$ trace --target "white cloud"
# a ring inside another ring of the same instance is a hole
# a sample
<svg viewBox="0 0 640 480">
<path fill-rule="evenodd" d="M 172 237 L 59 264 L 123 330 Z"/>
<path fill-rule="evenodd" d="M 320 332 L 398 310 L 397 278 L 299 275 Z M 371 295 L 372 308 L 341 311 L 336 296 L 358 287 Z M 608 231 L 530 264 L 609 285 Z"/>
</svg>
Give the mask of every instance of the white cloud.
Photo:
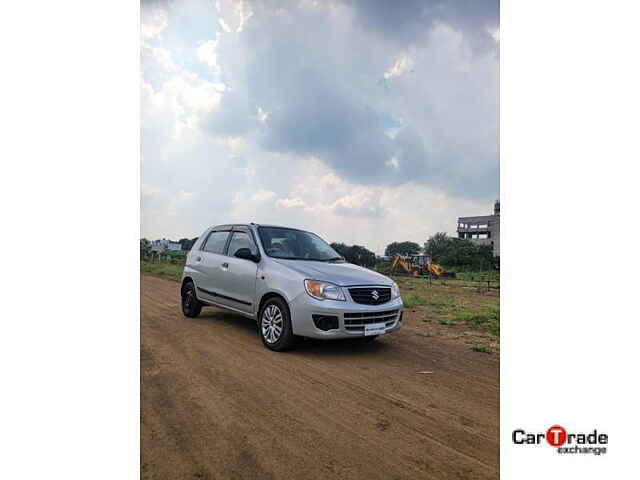
<svg viewBox="0 0 640 480">
<path fill-rule="evenodd" d="M 209 81 L 199 76 L 176 67 L 173 63 L 159 63 L 163 68 L 167 67 L 167 71 L 170 75 L 157 90 L 150 83 L 142 82 L 142 92 L 143 120 L 146 113 L 163 112 L 164 115 L 172 117 L 174 125 L 173 134 L 175 138 L 179 138 L 185 130 L 197 128 L 203 118 L 220 103 L 223 94 L 226 89 L 224 84 Z M 166 59 L 167 57 L 161 55 L 160 58 Z"/>
<path fill-rule="evenodd" d="M 160 47 L 153 47 L 143 43 L 141 50 L 142 59 L 143 65 L 152 63 L 161 69 L 166 72 L 174 72 L 179 70 L 179 68 L 173 60 L 171 52 L 168 49 Z"/>
<path fill-rule="evenodd" d="M 384 73 L 384 78 L 388 80 L 388 79 L 402 75 L 412 69 L 414 65 L 414 60 L 408 56 L 404 55 L 396 60 L 394 64 Z"/>
<path fill-rule="evenodd" d="M 397 169 L 399 166 L 399 162 L 397 156 L 393 156 L 391 159 L 384 163 L 388 166 Z"/>
<path fill-rule="evenodd" d="M 199 60 L 203 63 L 207 65 L 216 73 L 220 73 L 220 68 L 218 64 L 218 58 L 216 49 L 218 44 L 219 35 L 217 35 L 215 40 L 209 40 L 200 45 L 197 49 L 197 56 Z"/>
<path fill-rule="evenodd" d="M 299 198 L 293 197 L 291 198 L 286 198 L 280 199 L 276 201 L 276 206 L 283 208 L 307 208 L 307 204 Z"/>
<path fill-rule="evenodd" d="M 250 8 L 246 1 L 241 1 L 236 4 L 235 13 L 238 19 L 238 27 L 236 28 L 236 32 L 242 32 L 245 26 L 249 19 L 253 16 L 254 12 Z"/>
<path fill-rule="evenodd" d="M 258 107 L 258 112 L 256 117 L 259 122 L 263 124 L 265 124 L 267 121 L 269 116 L 268 112 L 264 111 L 261 107 Z"/>
<path fill-rule="evenodd" d="M 382 206 L 379 199 L 380 192 L 372 188 L 364 188 L 355 188 L 354 192 L 346 195 L 339 198 L 331 205 L 330 210 L 335 214 L 346 217 L 357 217 L 361 218 L 370 217 L 374 217 L 381 221 L 383 221 L 387 212 Z"/>
<path fill-rule="evenodd" d="M 247 148 L 247 140 L 243 137 L 228 137 L 223 140 L 224 143 L 232 154 L 237 154 L 243 151 Z"/>
<path fill-rule="evenodd" d="M 228 25 L 223 18 L 219 18 L 218 21 L 220 25 L 223 29 L 225 32 L 229 33 L 231 32 L 231 28 Z"/>
<path fill-rule="evenodd" d="M 314 231 L 330 242 L 334 241 L 363 245 L 382 254 L 386 245 L 394 241 L 409 240 L 422 244 L 431 235 L 440 230 L 454 235 L 457 218 L 464 215 L 476 215 L 489 214 L 492 208 L 491 201 L 471 200 L 453 196 L 440 189 L 418 184 L 406 184 L 393 187 L 385 186 L 362 186 L 343 180 L 316 160 L 309 160 L 298 173 L 290 177 L 283 191 L 279 194 L 270 190 L 266 194 L 261 190 L 236 194 L 230 217 L 232 221 L 249 221 L 286 225 Z"/>
<path fill-rule="evenodd" d="M 251 2 L 244 0 L 224 0 L 215 2 L 215 7 L 219 17 L 218 22 L 224 31 L 228 33 L 234 32 L 237 33 L 241 33 L 246 27 L 250 19 L 254 16 L 254 12 L 251 6 Z"/>
<path fill-rule="evenodd" d="M 168 15 L 166 10 L 159 8 L 142 8 L 141 13 L 141 31 L 143 38 L 151 39 L 159 36 L 168 26 Z"/>
<path fill-rule="evenodd" d="M 496 43 L 499 43 L 500 41 L 500 29 L 498 28 L 494 28 L 496 29 L 488 29 L 488 31 L 491 36 Z"/>
<path fill-rule="evenodd" d="M 153 196 L 157 195 L 161 193 L 161 189 L 157 187 L 143 183 L 141 185 L 141 195 L 144 196 Z"/>
<path fill-rule="evenodd" d="M 253 200 L 262 203 L 267 202 L 273 199 L 276 195 L 274 192 L 266 190 L 259 190 L 250 198 Z"/>
<path fill-rule="evenodd" d="M 220 102 L 222 94 L 220 86 L 211 82 L 206 81 L 199 78 L 191 78 L 178 75 L 165 82 L 159 94 L 163 96 L 171 105 L 171 109 L 175 112 L 176 120 L 181 126 L 181 128 L 195 128 L 202 117 Z"/>
</svg>

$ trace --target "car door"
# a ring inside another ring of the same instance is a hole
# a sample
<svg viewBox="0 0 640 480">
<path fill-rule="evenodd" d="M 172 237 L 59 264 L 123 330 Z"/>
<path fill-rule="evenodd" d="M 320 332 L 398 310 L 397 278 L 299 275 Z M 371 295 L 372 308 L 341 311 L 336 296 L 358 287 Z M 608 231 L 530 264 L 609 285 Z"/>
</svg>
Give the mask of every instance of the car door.
<svg viewBox="0 0 640 480">
<path fill-rule="evenodd" d="M 226 287 L 232 306 L 247 313 L 253 313 L 255 299 L 256 279 L 258 266 L 255 261 L 235 257 L 235 253 L 242 248 L 248 248 L 254 255 L 258 255 L 258 249 L 248 228 L 244 227 L 235 227 L 228 245 L 227 252 L 227 259 L 228 267 L 225 273 L 226 279 Z"/>
<path fill-rule="evenodd" d="M 227 258 L 224 254 L 226 245 L 230 234 L 230 229 L 228 230 L 214 230 L 209 233 L 195 259 L 197 265 L 197 269 L 201 272 L 201 279 L 196 286 L 198 291 L 197 294 L 200 299 L 224 305 L 228 304 L 225 286 L 226 279 L 225 275 L 228 264 Z"/>
</svg>

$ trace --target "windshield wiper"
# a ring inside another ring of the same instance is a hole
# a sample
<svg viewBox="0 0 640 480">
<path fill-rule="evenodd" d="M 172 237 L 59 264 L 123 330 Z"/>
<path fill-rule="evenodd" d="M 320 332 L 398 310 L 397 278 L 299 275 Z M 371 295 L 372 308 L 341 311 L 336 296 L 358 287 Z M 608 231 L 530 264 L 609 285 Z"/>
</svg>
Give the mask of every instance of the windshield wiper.
<svg viewBox="0 0 640 480">
<path fill-rule="evenodd" d="M 317 261 L 322 262 L 339 261 L 343 261 L 345 260 L 341 257 L 334 257 L 327 259 L 314 258 L 298 257 L 287 257 L 275 256 L 271 255 L 271 257 L 276 259 L 291 260 Z"/>
<path fill-rule="evenodd" d="M 292 257 L 274 256 L 272 255 L 271 257 L 276 259 L 293 260 L 314 260 L 312 259 L 301 257 Z"/>
</svg>

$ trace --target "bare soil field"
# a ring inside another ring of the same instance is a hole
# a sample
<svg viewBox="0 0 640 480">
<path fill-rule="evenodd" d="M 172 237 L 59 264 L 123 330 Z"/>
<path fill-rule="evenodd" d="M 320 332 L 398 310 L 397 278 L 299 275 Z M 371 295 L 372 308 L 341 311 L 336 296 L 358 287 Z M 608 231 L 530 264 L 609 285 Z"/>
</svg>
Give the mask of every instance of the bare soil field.
<svg viewBox="0 0 640 480">
<path fill-rule="evenodd" d="M 495 479 L 499 477 L 499 344 L 496 337 L 441 310 L 449 302 L 465 312 L 496 304 L 496 299 L 482 293 L 430 290 L 425 300 L 406 310 L 404 329 L 366 344 L 356 340 L 326 342 L 304 341 L 292 352 L 273 353 L 262 346 L 254 321 L 213 308 L 205 308 L 197 319 L 185 318 L 180 311 L 178 282 L 142 274 L 141 279 L 141 478 L 148 479 Z M 403 298 L 419 286 L 401 283 Z"/>
</svg>

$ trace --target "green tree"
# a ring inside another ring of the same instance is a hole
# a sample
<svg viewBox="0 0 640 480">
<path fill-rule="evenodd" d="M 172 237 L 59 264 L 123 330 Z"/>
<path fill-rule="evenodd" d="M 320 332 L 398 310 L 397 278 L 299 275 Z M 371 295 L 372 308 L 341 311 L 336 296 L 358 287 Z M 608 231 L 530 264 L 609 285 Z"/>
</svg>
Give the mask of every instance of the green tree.
<svg viewBox="0 0 640 480">
<path fill-rule="evenodd" d="M 443 232 L 438 232 L 428 239 L 428 240 L 424 245 L 424 249 L 426 254 L 430 255 L 432 259 L 436 260 L 435 259 L 442 256 L 446 254 L 450 246 L 450 242 L 451 238 L 447 236 L 447 234 Z"/>
<path fill-rule="evenodd" d="M 181 249 L 184 251 L 189 251 L 192 247 L 195 241 L 196 240 L 191 240 L 187 238 L 183 238 L 178 241 L 181 245 Z"/>
<path fill-rule="evenodd" d="M 363 246 L 357 245 L 353 245 L 350 249 L 351 262 L 361 266 L 370 267 L 375 266 L 375 259 L 376 261 L 375 253 L 369 250 Z"/>
<path fill-rule="evenodd" d="M 385 250 L 385 256 L 405 255 L 409 255 L 418 254 L 420 251 L 420 247 L 417 243 L 409 241 L 402 242 L 394 242 L 388 245 Z"/>
<path fill-rule="evenodd" d="M 367 267 L 371 267 L 375 266 L 375 259 L 376 261 L 375 253 L 362 246 L 357 245 L 349 246 L 343 243 L 335 243 L 335 242 L 330 245 L 337 252 L 344 257 L 347 262 Z"/>
<path fill-rule="evenodd" d="M 346 259 L 348 255 L 349 251 L 349 246 L 343 243 L 338 243 L 334 242 L 329 245 L 338 253 Z"/>
<path fill-rule="evenodd" d="M 494 268 L 496 264 L 493 255 L 492 247 L 488 245 L 478 245 L 466 239 L 448 237 L 445 233 L 439 232 L 428 239 L 424 247 L 426 253 L 431 256 L 433 262 L 448 267 L 452 267 L 475 270 L 488 270 Z"/>
<path fill-rule="evenodd" d="M 140 255 L 146 257 L 151 253 L 151 242 L 145 238 L 141 238 L 143 239 L 140 239 Z"/>
</svg>

